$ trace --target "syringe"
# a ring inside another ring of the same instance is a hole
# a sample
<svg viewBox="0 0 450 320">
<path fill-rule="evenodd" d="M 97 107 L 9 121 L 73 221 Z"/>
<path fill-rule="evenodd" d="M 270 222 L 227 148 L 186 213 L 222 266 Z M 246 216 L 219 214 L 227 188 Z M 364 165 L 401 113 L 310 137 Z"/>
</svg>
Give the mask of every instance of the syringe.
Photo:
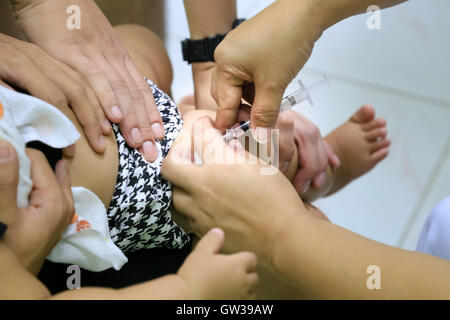
<svg viewBox="0 0 450 320">
<path fill-rule="evenodd" d="M 298 80 L 298 84 L 300 85 L 300 89 L 296 90 L 291 94 L 283 98 L 280 107 L 280 112 L 282 112 L 290 109 L 294 106 L 306 100 L 307 100 L 312 107 L 314 104 L 311 97 L 310 92 L 326 84 L 331 85 L 328 78 L 325 74 L 322 79 L 306 87 L 301 80 Z M 233 139 L 236 139 L 244 135 L 250 128 L 250 121 L 247 121 L 236 127 L 235 128 L 227 129 L 227 131 L 223 138 L 226 142 L 228 142 Z"/>
</svg>

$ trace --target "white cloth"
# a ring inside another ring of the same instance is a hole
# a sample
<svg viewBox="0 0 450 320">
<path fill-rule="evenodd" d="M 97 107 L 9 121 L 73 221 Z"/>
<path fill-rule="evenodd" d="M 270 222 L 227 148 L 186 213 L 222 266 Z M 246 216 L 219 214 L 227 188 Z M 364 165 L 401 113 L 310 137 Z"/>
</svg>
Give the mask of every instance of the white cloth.
<svg viewBox="0 0 450 320">
<path fill-rule="evenodd" d="M 416 250 L 428 254 L 450 260 L 450 196 L 449 196 L 438 204 L 427 219 L 421 233 Z"/>
<path fill-rule="evenodd" d="M 19 161 L 19 178 L 17 198 L 19 208 L 28 207 L 29 194 L 32 189 L 32 181 L 30 177 L 30 161 L 25 152 L 27 143 L 33 141 L 39 141 L 55 148 L 64 148 L 76 142 L 80 136 L 75 127 L 67 117 L 54 107 L 43 101 L 28 95 L 22 94 L 0 86 L 0 138 L 8 141 L 15 147 Z M 53 250 L 48 258 L 52 261 L 77 265 L 85 269 L 93 271 L 101 271 L 112 267 L 118 271 L 127 262 L 127 258 L 115 244 L 111 241 L 105 207 L 98 197 L 85 188 L 72 188 L 74 196 L 76 212 L 72 223 L 65 232 L 62 238 Z"/>
</svg>

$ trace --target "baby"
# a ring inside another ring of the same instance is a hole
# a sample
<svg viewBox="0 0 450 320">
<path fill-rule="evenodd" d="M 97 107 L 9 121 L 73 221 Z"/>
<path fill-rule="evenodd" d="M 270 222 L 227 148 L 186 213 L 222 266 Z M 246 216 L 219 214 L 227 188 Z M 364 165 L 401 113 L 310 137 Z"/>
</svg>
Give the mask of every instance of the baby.
<svg viewBox="0 0 450 320">
<path fill-rule="evenodd" d="M 214 117 L 214 113 L 209 111 L 192 111 L 186 114 L 183 124 L 180 114 L 170 98 L 164 91 L 170 92 L 171 72 L 170 63 L 161 43 L 146 29 L 135 26 L 123 26 L 117 28 L 131 55 L 143 74 L 149 77 L 148 83 L 162 117 L 166 133 L 164 139 L 155 143 L 160 155 L 153 163 L 147 162 L 139 152 L 127 146 L 117 126 L 113 125 L 114 134 L 105 138 L 107 147 L 105 154 L 99 155 L 92 150 L 84 136 L 76 143 L 77 152 L 71 162 L 71 177 L 73 186 L 82 186 L 92 191 L 101 199 L 107 210 L 111 239 L 126 254 L 137 250 L 160 247 L 172 249 L 184 247 L 190 239 L 186 231 L 175 222 L 177 214 L 171 211 L 171 186 L 160 173 L 162 161 L 168 154 L 176 139 L 182 139 L 185 134 L 189 135 L 195 122 L 200 118 L 205 116 Z M 326 184 L 318 190 L 312 188 L 305 194 L 300 195 L 306 201 L 311 201 L 320 196 L 331 194 L 372 168 L 387 155 L 387 151 L 390 141 L 386 139 L 385 121 L 376 118 L 371 106 L 364 106 L 352 116 L 352 118 L 325 138 L 341 160 L 342 165 L 336 170 L 329 169 Z M 289 134 L 296 114 L 291 112 L 283 115 L 278 123 L 280 134 Z M 287 178 L 292 180 L 298 167 L 296 153 L 286 174 Z M 73 114 L 67 114 L 81 133 L 81 128 Z M 316 210 L 311 209 L 312 214 L 319 215 Z M 268 291 L 274 292 L 272 284 Z"/>
</svg>

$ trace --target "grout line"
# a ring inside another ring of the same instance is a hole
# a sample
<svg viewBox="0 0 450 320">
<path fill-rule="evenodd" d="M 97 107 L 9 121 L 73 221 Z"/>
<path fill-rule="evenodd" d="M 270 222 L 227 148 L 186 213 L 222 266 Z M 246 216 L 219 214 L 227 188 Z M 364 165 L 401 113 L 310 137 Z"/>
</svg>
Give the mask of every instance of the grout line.
<svg viewBox="0 0 450 320">
<path fill-rule="evenodd" d="M 404 97 L 411 100 L 424 102 L 428 104 L 430 103 L 434 105 L 433 106 L 447 109 L 450 108 L 450 101 L 430 96 L 424 94 L 420 94 L 404 89 L 396 88 L 388 86 L 365 80 L 361 80 L 353 77 L 335 73 L 331 73 L 323 71 L 318 69 L 305 67 L 303 70 L 309 73 L 318 74 L 326 74 L 335 79 L 352 84 L 353 85 L 367 88 L 368 87 L 375 90 L 380 91 L 384 93 L 388 93 L 399 96 Z"/>
<path fill-rule="evenodd" d="M 398 242 L 398 247 L 403 247 L 405 244 L 410 230 L 417 219 L 424 204 L 426 199 L 429 195 L 432 189 L 432 187 L 436 181 L 442 169 L 444 164 L 446 163 L 446 159 L 450 156 L 450 134 L 438 159 L 438 161 L 434 167 L 424 188 L 424 190 L 421 194 L 415 205 L 409 218 Z"/>
</svg>

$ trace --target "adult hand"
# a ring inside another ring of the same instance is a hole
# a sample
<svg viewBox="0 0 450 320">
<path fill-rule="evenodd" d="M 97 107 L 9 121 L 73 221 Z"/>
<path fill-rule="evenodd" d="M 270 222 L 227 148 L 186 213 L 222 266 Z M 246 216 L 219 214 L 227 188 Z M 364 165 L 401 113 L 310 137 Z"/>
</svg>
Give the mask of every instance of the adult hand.
<svg viewBox="0 0 450 320">
<path fill-rule="evenodd" d="M 54 246 L 60 239 L 65 227 L 67 227 L 74 212 L 74 205 L 70 186 L 69 163 L 65 160 L 58 161 L 54 175 L 44 155 L 39 151 L 28 149 L 27 154 L 31 161 L 31 178 L 33 182 L 33 189 L 30 195 L 29 207 L 18 209 L 17 204 L 18 162 L 17 155 L 13 147 L 4 140 L 0 140 L 0 201 L 2 205 L 0 219 L 9 226 L 4 238 L 5 244 L 12 250 L 27 269 L 34 274 L 38 273 L 44 261 Z"/>
<path fill-rule="evenodd" d="M 111 127 L 100 108 L 94 93 L 83 81 L 80 74 L 51 57 L 35 45 L 0 34 L 0 85 L 7 87 L 13 86 L 22 90 L 53 105 L 66 114 L 70 112 L 69 106 L 74 110 L 90 144 L 95 151 L 101 153 L 105 152 L 105 145 L 102 135 L 111 133 Z"/>
<path fill-rule="evenodd" d="M 225 251 L 232 252 L 246 250 L 254 252 L 267 261 L 271 255 L 271 251 L 278 236 L 293 217 L 299 214 L 304 206 L 291 184 L 278 170 L 272 171 L 272 175 L 262 175 L 264 165 L 259 162 L 257 158 L 238 147 L 231 147 L 225 144 L 219 131 L 214 129 L 211 120 L 203 117 L 201 121 L 202 131 L 196 126 L 194 133 L 200 133 L 201 137 L 193 137 L 194 141 L 202 141 L 194 144 L 195 150 L 202 158 L 203 166 L 198 166 L 193 164 L 190 157 L 191 139 L 186 139 L 174 146 L 164 161 L 162 168 L 163 175 L 174 184 L 173 202 L 175 209 L 186 216 L 190 229 L 200 237 L 213 227 L 221 227 L 227 235 L 224 246 Z M 230 159 L 235 159 L 237 164 L 223 164 L 230 163 Z M 183 158 L 187 161 L 179 161 Z"/>
<path fill-rule="evenodd" d="M 322 138 L 319 129 L 310 121 L 305 117 L 291 109 L 280 114 L 277 124 L 277 128 L 280 128 L 280 166 L 281 170 L 288 167 L 292 156 L 293 150 L 296 147 L 298 151 L 298 169 L 295 175 L 293 182 L 296 189 L 299 194 L 303 194 L 307 192 L 310 186 L 317 188 L 321 187 L 325 183 L 326 177 L 326 171 L 328 164 L 333 168 L 339 167 L 340 163 L 339 159 L 331 148 Z"/>
<path fill-rule="evenodd" d="M 97 6 L 93 0 L 11 0 L 18 23 L 30 41 L 38 45 L 54 57 L 80 73 L 89 84 L 95 93 L 108 119 L 118 123 L 128 145 L 139 149 L 147 159 L 154 162 L 156 153 L 155 138 L 160 139 L 164 137 L 164 128 L 152 94 L 147 83 L 131 59 L 125 47 L 112 27 L 109 22 Z M 70 6 L 78 6 L 80 11 L 80 29 L 70 30 L 66 24 L 69 16 L 66 12 Z"/>
<path fill-rule="evenodd" d="M 276 122 L 282 97 L 287 86 L 306 62 L 311 54 L 315 42 L 319 37 L 323 29 L 318 20 L 319 14 L 315 10 L 314 1 L 281 0 L 275 2 L 252 18 L 244 22 L 228 34 L 215 50 L 215 57 L 216 65 L 211 87 L 211 92 L 219 107 L 216 120 L 216 127 L 223 131 L 235 123 L 241 98 L 253 103 L 251 114 L 252 127 L 273 127 Z M 242 90 L 243 86 L 248 88 L 248 83 L 254 83 L 254 99 L 244 91 L 252 92 L 252 90 Z"/>
</svg>

